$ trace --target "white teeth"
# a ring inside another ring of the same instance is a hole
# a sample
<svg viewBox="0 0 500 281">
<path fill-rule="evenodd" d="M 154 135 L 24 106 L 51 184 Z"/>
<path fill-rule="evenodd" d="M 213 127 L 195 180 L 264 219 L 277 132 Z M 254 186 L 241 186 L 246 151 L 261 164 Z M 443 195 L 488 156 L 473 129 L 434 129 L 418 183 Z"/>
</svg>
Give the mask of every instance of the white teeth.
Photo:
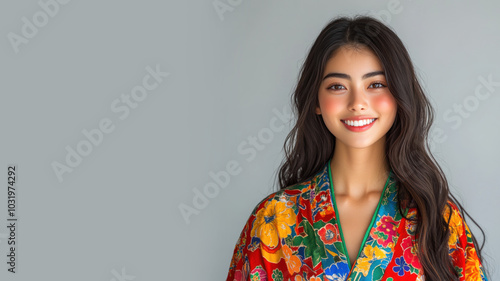
<svg viewBox="0 0 500 281">
<path fill-rule="evenodd" d="M 376 119 L 374 118 L 372 119 L 366 119 L 353 121 L 349 120 L 343 120 L 341 121 L 348 125 L 351 126 L 357 127 L 364 126 L 371 123 Z"/>
</svg>

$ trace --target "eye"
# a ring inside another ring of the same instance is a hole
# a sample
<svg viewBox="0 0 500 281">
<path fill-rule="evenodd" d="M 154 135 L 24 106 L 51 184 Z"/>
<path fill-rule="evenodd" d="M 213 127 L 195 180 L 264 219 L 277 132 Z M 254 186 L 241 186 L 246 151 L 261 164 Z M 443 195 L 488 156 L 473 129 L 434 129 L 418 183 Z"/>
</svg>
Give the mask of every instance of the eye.
<svg viewBox="0 0 500 281">
<path fill-rule="evenodd" d="M 382 88 L 387 86 L 385 85 L 380 82 L 374 82 L 376 83 L 372 83 L 369 87 L 370 88 Z"/>
<path fill-rule="evenodd" d="M 328 88 L 328 89 L 335 90 L 342 90 L 346 88 L 342 85 L 340 84 L 335 84 L 329 87 Z"/>
</svg>

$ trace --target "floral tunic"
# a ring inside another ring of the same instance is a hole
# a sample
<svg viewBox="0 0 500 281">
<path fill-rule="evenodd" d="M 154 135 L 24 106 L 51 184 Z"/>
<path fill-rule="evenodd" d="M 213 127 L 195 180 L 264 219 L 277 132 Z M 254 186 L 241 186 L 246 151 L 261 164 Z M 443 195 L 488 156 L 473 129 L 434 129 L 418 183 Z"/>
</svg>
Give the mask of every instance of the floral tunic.
<svg viewBox="0 0 500 281">
<path fill-rule="evenodd" d="M 227 280 L 306 281 L 347 280 L 424 280 L 424 274 L 416 254 L 416 247 L 411 245 L 415 242 L 415 223 L 405 219 L 398 210 L 396 196 L 397 182 L 391 170 L 376 210 L 366 233 L 354 265 L 350 264 L 343 237 L 342 230 L 337 213 L 331 178 L 330 160 L 324 167 L 308 181 L 296 184 L 269 195 L 256 206 L 245 225 L 235 247 L 230 266 Z M 451 209 L 447 209 L 444 215 L 448 218 L 451 210 L 449 246 L 449 253 L 461 280 L 487 280 L 473 245 L 469 229 L 455 205 L 450 202 Z M 407 218 L 416 217 L 416 209 L 407 209 Z"/>
</svg>

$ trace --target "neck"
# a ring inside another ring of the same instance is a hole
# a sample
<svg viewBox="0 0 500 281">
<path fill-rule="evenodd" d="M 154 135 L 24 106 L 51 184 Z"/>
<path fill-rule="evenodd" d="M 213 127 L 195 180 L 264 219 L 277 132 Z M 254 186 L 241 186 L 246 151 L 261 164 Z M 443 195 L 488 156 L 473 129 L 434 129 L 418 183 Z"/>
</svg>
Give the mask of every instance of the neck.
<svg viewBox="0 0 500 281">
<path fill-rule="evenodd" d="M 372 145 L 364 148 L 355 148 L 347 146 L 343 142 L 336 141 L 334 153 L 331 162 L 332 179 L 336 194 L 341 194 L 356 197 L 362 197 L 368 193 L 373 192 L 382 192 L 389 173 L 389 166 L 385 154 L 385 136 Z"/>
</svg>

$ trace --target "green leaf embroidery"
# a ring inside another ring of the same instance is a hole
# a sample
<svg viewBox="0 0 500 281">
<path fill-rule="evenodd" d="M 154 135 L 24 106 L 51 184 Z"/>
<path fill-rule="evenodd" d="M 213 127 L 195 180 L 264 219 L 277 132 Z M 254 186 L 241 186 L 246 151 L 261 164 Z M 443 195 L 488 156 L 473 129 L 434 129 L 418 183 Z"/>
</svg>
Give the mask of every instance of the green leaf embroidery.
<svg viewBox="0 0 500 281">
<path fill-rule="evenodd" d="M 278 269 L 274 269 L 272 275 L 273 280 L 276 281 L 283 281 L 283 276 L 282 272 Z"/>
</svg>

